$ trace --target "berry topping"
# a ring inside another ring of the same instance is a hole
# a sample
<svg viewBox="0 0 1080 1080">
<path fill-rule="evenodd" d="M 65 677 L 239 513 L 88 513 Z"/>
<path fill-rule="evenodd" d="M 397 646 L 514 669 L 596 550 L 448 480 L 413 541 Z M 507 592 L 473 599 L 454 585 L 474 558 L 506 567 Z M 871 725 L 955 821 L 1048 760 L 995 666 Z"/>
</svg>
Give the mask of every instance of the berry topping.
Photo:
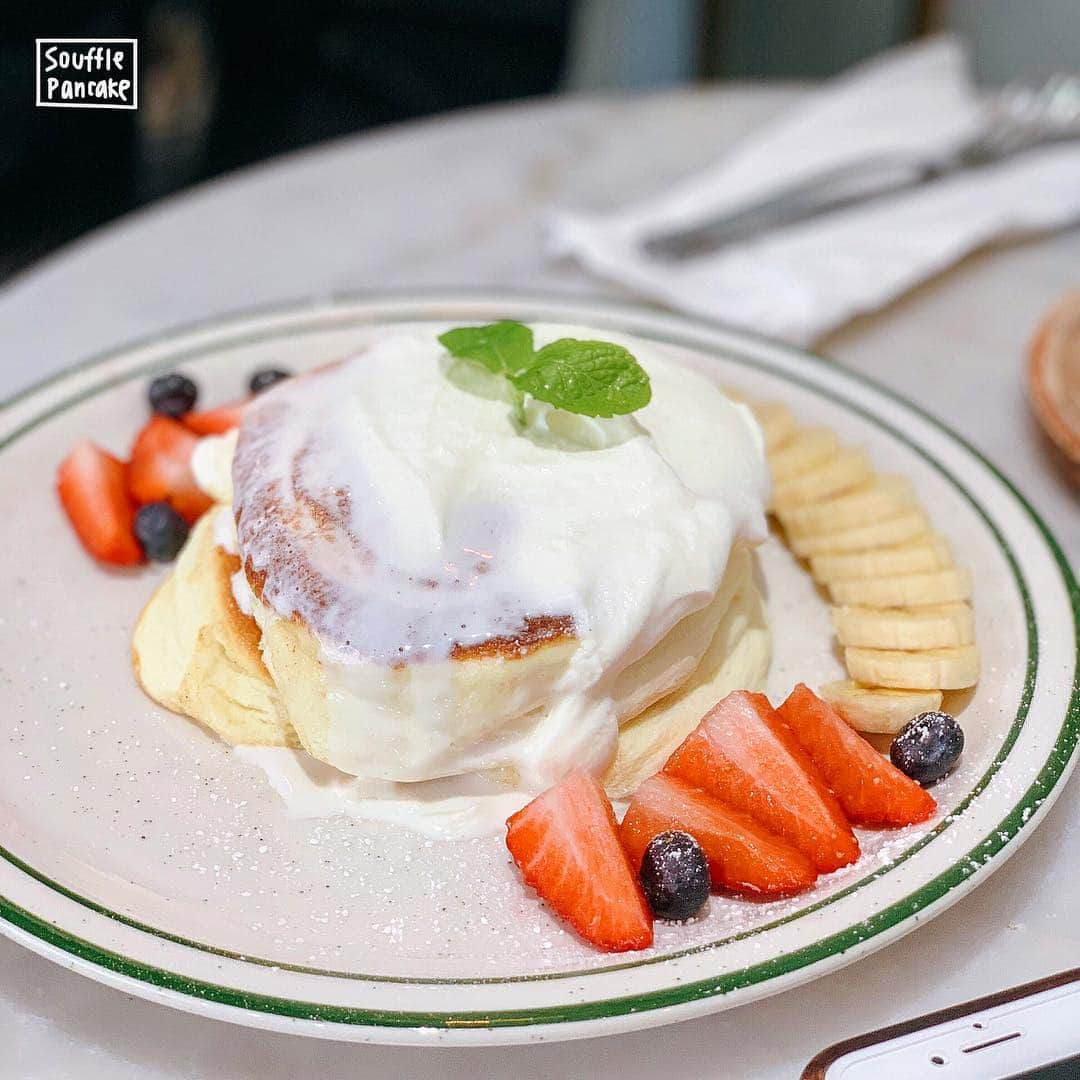
<svg viewBox="0 0 1080 1080">
<path fill-rule="evenodd" d="M 249 384 L 251 394 L 258 394 L 279 382 L 291 377 L 291 372 L 280 369 L 261 369 L 252 374 Z"/>
<path fill-rule="evenodd" d="M 697 914 L 709 896 L 710 888 L 710 874 L 708 862 L 700 844 L 687 832 L 671 830 L 659 834 L 649 842 L 643 856 L 639 876 L 645 896 L 657 917 L 673 921 L 684 921 Z"/>
<path fill-rule="evenodd" d="M 803 684 L 798 684 L 778 710 L 781 718 L 806 753 L 821 771 L 849 820 L 857 825 L 897 827 L 924 821 L 936 811 L 934 798 L 891 764 L 868 742 L 843 721 L 833 709 Z"/>
<path fill-rule="evenodd" d="M 645 850 L 655 836 L 675 828 L 690 833 L 702 847 L 708 861 L 712 883 L 718 889 L 761 897 L 787 896 L 803 891 L 813 884 L 817 876 L 814 866 L 806 856 L 768 831 L 749 816 L 733 810 L 715 798 L 675 777 L 660 773 L 644 781 L 634 794 L 620 828 L 620 836 L 634 868 L 641 866 Z"/>
<path fill-rule="evenodd" d="M 619 838 L 612 808 L 599 782 L 589 774 L 577 769 L 515 814 L 507 821 L 507 846 L 526 882 L 587 941 L 610 952 L 647 948 L 653 943 L 652 915 Z"/>
<path fill-rule="evenodd" d="M 716 705 L 672 755 L 663 771 L 707 792 L 750 816 L 808 856 L 820 872 L 829 872 L 856 861 L 860 848 L 848 822 L 818 769 L 802 751 L 764 695 L 737 690 Z"/>
<path fill-rule="evenodd" d="M 127 469 L 124 463 L 87 440 L 80 441 L 60 465 L 57 476 L 57 489 L 62 504 L 80 540 L 88 552 L 102 561 L 118 565 L 132 565 L 142 561 L 143 554 L 133 532 L 134 506 L 127 489 Z"/>
<path fill-rule="evenodd" d="M 173 418 L 178 418 L 193 408 L 198 395 L 196 384 L 189 378 L 178 373 L 172 373 L 155 378 L 151 383 L 149 389 L 149 400 L 153 411 Z"/>
<path fill-rule="evenodd" d="M 898 734 L 891 745 L 890 756 L 893 763 L 900 771 L 918 783 L 924 785 L 930 784 L 946 776 L 954 767 L 963 750 L 965 740 L 963 730 L 950 714 L 938 711 L 921 713 L 910 721 Z"/>
<path fill-rule="evenodd" d="M 185 426 L 191 431 L 200 436 L 204 436 L 221 434 L 239 426 L 247 400 L 227 404 L 211 410 L 188 413 L 182 419 Z"/>
<path fill-rule="evenodd" d="M 189 523 L 193 523 L 211 504 L 211 500 L 197 484 L 191 468 L 191 457 L 199 438 L 178 421 L 155 414 L 137 436 L 132 449 L 128 477 L 129 490 L 139 504 L 166 501 Z"/>
<path fill-rule="evenodd" d="M 134 532 L 147 557 L 152 560 L 162 562 L 173 561 L 188 537 L 189 526 L 176 510 L 166 502 L 159 501 L 146 504 L 135 513 Z"/>
</svg>

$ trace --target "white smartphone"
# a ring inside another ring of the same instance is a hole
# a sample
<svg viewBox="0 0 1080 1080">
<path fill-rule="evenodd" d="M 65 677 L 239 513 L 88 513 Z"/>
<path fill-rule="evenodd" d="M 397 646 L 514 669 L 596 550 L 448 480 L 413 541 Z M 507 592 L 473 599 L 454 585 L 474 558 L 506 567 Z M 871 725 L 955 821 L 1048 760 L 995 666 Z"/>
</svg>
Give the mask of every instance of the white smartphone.
<svg viewBox="0 0 1080 1080">
<path fill-rule="evenodd" d="M 803 1074 L 803 1080 L 1078 1080 L 1080 1076 L 1080 968 L 836 1044 L 815 1057 Z"/>
</svg>

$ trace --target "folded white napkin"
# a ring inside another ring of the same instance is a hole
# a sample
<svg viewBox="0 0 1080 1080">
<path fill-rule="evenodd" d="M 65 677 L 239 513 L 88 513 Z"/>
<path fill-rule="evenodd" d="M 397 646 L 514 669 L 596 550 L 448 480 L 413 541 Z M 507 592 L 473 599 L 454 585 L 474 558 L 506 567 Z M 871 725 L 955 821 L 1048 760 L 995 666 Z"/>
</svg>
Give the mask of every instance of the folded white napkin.
<svg viewBox="0 0 1080 1080">
<path fill-rule="evenodd" d="M 816 91 L 788 115 L 745 142 L 714 167 L 645 202 L 609 214 L 559 213 L 550 224 L 555 252 L 575 255 L 587 268 L 668 305 L 798 343 L 808 343 L 857 314 L 878 307 L 988 241 L 1052 229 L 1080 219 L 1080 141 L 1042 149 L 984 169 L 961 173 L 918 189 L 796 225 L 683 262 L 660 261 L 645 254 L 640 241 L 665 230 L 705 220 L 844 162 L 887 154 L 927 155 L 947 150 L 968 138 L 980 123 L 979 101 L 968 79 L 964 51 L 956 39 L 945 37 L 905 48 L 863 65 Z"/>
</svg>

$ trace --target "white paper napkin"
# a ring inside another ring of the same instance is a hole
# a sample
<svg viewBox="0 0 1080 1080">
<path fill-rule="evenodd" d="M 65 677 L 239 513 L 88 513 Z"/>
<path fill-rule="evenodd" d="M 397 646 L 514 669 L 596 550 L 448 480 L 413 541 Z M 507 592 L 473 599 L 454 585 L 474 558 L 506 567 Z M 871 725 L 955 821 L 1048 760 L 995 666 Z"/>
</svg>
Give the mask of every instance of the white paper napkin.
<svg viewBox="0 0 1080 1080">
<path fill-rule="evenodd" d="M 954 38 L 945 37 L 902 49 L 860 66 L 809 95 L 798 108 L 742 145 L 714 167 L 649 200 L 611 214 L 559 213 L 550 223 L 554 251 L 575 256 L 590 270 L 671 306 L 798 343 L 809 343 L 851 317 L 878 307 L 987 242 L 1057 228 L 1080 219 L 1080 142 L 1061 144 L 827 217 L 818 218 L 685 262 L 660 261 L 646 255 L 640 245 L 645 237 L 706 219 L 835 165 L 881 154 L 908 153 L 920 156 L 946 150 L 970 136 L 980 122 L 980 107 L 968 77 L 963 48 Z"/>
</svg>

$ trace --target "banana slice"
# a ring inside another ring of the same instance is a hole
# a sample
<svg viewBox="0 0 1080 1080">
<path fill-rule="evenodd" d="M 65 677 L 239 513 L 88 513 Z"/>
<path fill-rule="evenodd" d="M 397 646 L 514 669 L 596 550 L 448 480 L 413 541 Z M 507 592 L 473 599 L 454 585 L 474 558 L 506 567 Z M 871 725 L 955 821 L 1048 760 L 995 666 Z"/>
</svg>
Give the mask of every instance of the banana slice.
<svg viewBox="0 0 1080 1080">
<path fill-rule="evenodd" d="M 800 537 L 825 533 L 843 532 L 892 517 L 917 505 L 911 482 L 902 477 L 884 476 L 865 486 L 835 498 L 792 508 L 779 516 L 785 532 L 792 536 Z"/>
<path fill-rule="evenodd" d="M 941 690 L 966 688 L 978 681 L 979 665 L 971 606 L 972 582 L 968 572 L 954 564 L 948 542 L 935 532 L 909 481 L 901 476 L 876 476 L 866 455 L 856 447 L 843 445 L 828 427 L 800 427 L 789 409 L 777 403 L 749 403 L 763 430 L 773 489 L 771 507 L 793 554 L 808 560 L 814 579 L 828 587 L 834 605 L 832 617 L 851 680 L 826 685 L 821 692 L 856 729 L 871 732 L 896 732 L 915 714 L 941 707 Z"/>
<path fill-rule="evenodd" d="M 844 606 L 832 608 L 832 618 L 840 645 L 884 649 L 919 650 L 961 646 L 975 643 L 973 611 L 967 603 L 953 603 L 912 609 L 887 608 L 883 609 Z"/>
<path fill-rule="evenodd" d="M 871 479 L 874 474 L 871 465 L 863 450 L 844 446 L 831 458 L 811 471 L 801 474 L 775 486 L 773 504 L 780 516 L 788 512 L 791 508 L 830 498 L 855 488 Z"/>
<path fill-rule="evenodd" d="M 820 696 L 852 727 L 859 731 L 870 733 L 893 734 L 899 731 L 914 717 L 921 713 L 940 709 L 943 698 L 939 690 L 916 691 L 865 687 L 851 681 L 839 681 L 822 685 L 819 689 Z"/>
<path fill-rule="evenodd" d="M 928 539 L 893 547 L 887 547 L 844 554 L 830 554 L 813 556 L 809 561 L 814 579 L 824 584 L 848 579 L 899 575 L 924 572 L 946 568 L 952 565 L 951 549 L 943 537 L 932 536 Z"/>
<path fill-rule="evenodd" d="M 881 650 L 851 647 L 845 648 L 845 660 L 851 678 L 864 685 L 902 689 L 933 690 L 961 689 L 975 685 L 979 676 L 979 651 L 973 644 L 958 647 L 918 651 Z"/>
<path fill-rule="evenodd" d="M 801 474 L 816 468 L 834 456 L 839 449 L 838 438 L 832 430 L 824 427 L 802 428 L 785 444 L 769 456 L 768 463 L 771 476 L 774 484 L 779 484 Z"/>
<path fill-rule="evenodd" d="M 830 586 L 830 593 L 835 604 L 875 608 L 918 608 L 970 600 L 972 593 L 971 575 L 964 568 L 954 567 L 924 573 L 875 578 L 855 579 L 833 582 Z"/>
<path fill-rule="evenodd" d="M 841 532 L 825 533 L 806 536 L 788 536 L 790 548 L 801 558 L 810 558 L 825 554 L 844 554 L 862 552 L 926 540 L 931 530 L 931 524 L 923 511 L 916 506 L 895 516 Z"/>
<path fill-rule="evenodd" d="M 762 430 L 767 455 L 793 438 L 798 430 L 798 425 L 794 416 L 786 406 L 778 403 L 749 404 Z"/>
</svg>

